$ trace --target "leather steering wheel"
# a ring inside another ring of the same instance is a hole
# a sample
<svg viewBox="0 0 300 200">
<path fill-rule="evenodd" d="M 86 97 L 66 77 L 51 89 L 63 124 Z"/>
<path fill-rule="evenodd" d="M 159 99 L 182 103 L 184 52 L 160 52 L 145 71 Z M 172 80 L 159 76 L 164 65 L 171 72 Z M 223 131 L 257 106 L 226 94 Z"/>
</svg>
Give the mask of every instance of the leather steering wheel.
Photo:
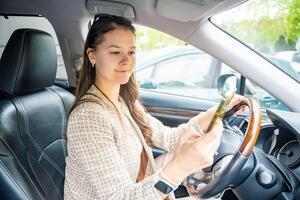
<svg viewBox="0 0 300 200">
<path fill-rule="evenodd" d="M 200 198 L 209 198 L 221 193 L 227 188 L 233 184 L 234 179 L 238 178 L 237 174 L 240 172 L 249 158 L 258 138 L 260 133 L 261 119 L 261 112 L 259 103 L 253 98 L 248 98 L 244 100 L 239 104 L 234 107 L 224 115 L 227 117 L 231 117 L 233 113 L 237 110 L 242 106 L 246 105 L 249 109 L 250 117 L 247 129 L 242 142 L 238 150 L 229 162 L 229 163 L 221 172 L 212 174 L 213 178 L 203 187 L 197 191 L 197 196 Z M 224 145 L 222 142 L 220 146 Z M 213 164 L 214 166 L 218 161 Z"/>
</svg>

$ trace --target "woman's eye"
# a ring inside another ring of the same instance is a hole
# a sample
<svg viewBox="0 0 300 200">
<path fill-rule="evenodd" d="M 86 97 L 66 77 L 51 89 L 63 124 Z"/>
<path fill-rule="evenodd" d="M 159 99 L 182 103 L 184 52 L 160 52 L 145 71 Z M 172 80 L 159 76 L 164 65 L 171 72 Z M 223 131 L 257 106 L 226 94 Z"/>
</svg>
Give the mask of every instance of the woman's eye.
<svg viewBox="0 0 300 200">
<path fill-rule="evenodd" d="M 111 52 L 111 54 L 116 55 L 120 54 L 120 52 Z"/>
<path fill-rule="evenodd" d="M 130 55 L 133 55 L 137 52 L 134 51 L 129 52 Z"/>
</svg>

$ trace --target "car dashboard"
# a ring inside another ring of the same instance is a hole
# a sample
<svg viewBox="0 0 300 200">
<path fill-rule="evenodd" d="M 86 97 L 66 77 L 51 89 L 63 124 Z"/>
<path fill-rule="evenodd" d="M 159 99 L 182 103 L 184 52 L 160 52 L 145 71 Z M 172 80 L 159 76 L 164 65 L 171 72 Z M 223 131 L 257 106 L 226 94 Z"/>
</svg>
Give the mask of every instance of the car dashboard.
<svg viewBox="0 0 300 200">
<path fill-rule="evenodd" d="M 263 114 L 264 116 L 262 120 L 260 135 L 256 144 L 256 148 L 261 149 L 267 156 L 271 156 L 279 160 L 282 164 L 290 169 L 300 178 L 300 113 L 296 113 L 287 111 L 275 110 L 266 110 Z M 238 118 L 231 123 L 231 125 L 234 124 L 240 128 L 243 133 L 246 133 L 249 117 L 244 116 L 239 118 Z"/>
<path fill-rule="evenodd" d="M 267 110 L 267 113 L 272 123 L 268 125 L 262 125 L 260 137 L 258 143 L 257 141 L 257 146 L 261 148 L 268 156 L 271 156 L 279 160 L 282 164 L 288 168 L 300 179 L 300 113 L 295 113 L 286 111 L 274 110 Z"/>
</svg>

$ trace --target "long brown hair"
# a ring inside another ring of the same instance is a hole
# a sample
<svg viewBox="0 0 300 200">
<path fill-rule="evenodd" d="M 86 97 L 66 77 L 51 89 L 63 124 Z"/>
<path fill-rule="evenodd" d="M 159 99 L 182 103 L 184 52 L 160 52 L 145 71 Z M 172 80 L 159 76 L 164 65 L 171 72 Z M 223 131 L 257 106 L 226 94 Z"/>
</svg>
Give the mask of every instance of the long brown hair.
<svg viewBox="0 0 300 200">
<path fill-rule="evenodd" d="M 124 28 L 130 30 L 135 35 L 135 29 L 131 22 L 125 18 L 117 16 L 104 14 L 100 14 L 95 16 L 94 21 L 88 33 L 85 44 L 84 48 L 83 57 L 83 64 L 81 69 L 79 73 L 79 79 L 77 83 L 75 100 L 70 110 L 69 115 L 79 104 L 84 102 L 91 101 L 96 103 L 100 103 L 95 100 L 86 98 L 82 100 L 82 97 L 86 94 L 88 90 L 95 82 L 95 75 L 96 77 L 95 67 L 93 67 L 89 60 L 86 52 L 88 48 L 96 49 L 97 45 L 101 44 L 103 41 L 105 33 L 112 31 L 118 28 Z M 135 78 L 135 74 L 133 73 L 130 78 L 128 82 L 120 87 L 120 92 L 119 94 L 122 98 L 127 106 L 134 120 L 140 128 L 143 135 L 148 145 L 153 146 L 152 135 L 151 131 L 149 127 L 142 114 L 136 108 L 135 103 L 139 98 L 137 83 Z"/>
</svg>

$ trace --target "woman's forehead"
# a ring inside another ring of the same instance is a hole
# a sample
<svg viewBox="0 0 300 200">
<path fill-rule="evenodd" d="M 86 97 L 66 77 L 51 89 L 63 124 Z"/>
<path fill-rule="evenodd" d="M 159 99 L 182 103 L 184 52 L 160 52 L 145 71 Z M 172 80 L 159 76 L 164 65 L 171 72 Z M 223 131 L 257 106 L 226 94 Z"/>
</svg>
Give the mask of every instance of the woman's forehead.
<svg viewBox="0 0 300 200">
<path fill-rule="evenodd" d="M 132 31 L 128 29 L 120 28 L 119 28 L 105 34 L 104 37 L 104 41 L 103 39 L 102 45 L 107 48 L 110 47 L 127 47 L 132 48 L 130 47 L 135 47 L 135 37 Z"/>
</svg>

